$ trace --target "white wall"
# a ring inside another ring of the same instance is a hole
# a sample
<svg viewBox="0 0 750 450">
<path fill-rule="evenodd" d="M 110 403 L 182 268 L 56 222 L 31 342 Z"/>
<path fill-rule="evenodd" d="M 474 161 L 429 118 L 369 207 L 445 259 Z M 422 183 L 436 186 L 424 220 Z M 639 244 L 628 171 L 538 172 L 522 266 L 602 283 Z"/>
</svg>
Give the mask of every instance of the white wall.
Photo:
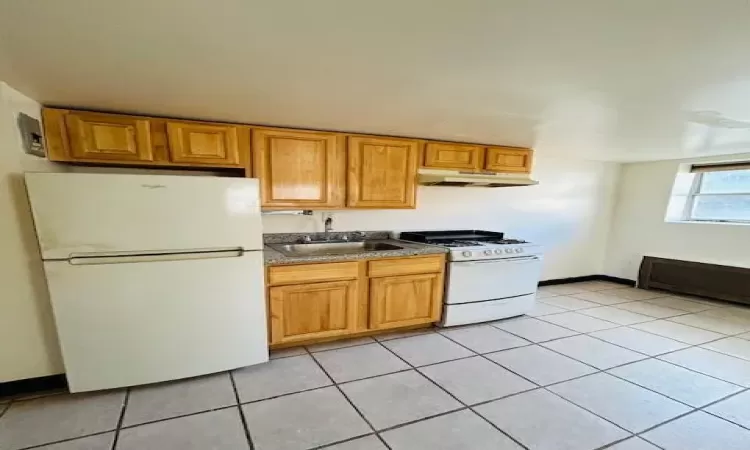
<svg viewBox="0 0 750 450">
<path fill-rule="evenodd" d="M 461 228 L 503 231 L 510 235 L 545 245 L 546 257 L 543 279 L 553 279 L 602 273 L 604 252 L 619 169 L 619 164 L 539 157 L 535 161 L 534 177 L 541 184 L 531 187 L 492 188 L 419 187 L 416 210 L 401 210 L 342 211 L 333 213 L 335 230 L 388 230 L 451 229 Z M 264 232 L 303 232 L 322 231 L 321 213 L 317 213 L 313 216 L 264 216 Z"/>
<path fill-rule="evenodd" d="M 0 382 L 61 373 L 62 367 L 45 281 L 22 176 L 23 171 L 62 171 L 65 167 L 48 162 L 44 159 L 24 154 L 16 122 L 19 111 L 40 118 L 40 105 L 0 81 Z"/>
<path fill-rule="evenodd" d="M 624 164 L 606 257 L 605 274 L 636 280 L 641 259 L 645 255 L 658 256 L 712 263 L 749 265 L 750 261 L 750 226 L 742 225 L 720 224 L 682 223 L 665 222 L 665 215 L 678 169 L 681 164 L 696 162 L 750 160 L 750 154 L 729 157 L 676 160 L 642 163 Z"/>
</svg>

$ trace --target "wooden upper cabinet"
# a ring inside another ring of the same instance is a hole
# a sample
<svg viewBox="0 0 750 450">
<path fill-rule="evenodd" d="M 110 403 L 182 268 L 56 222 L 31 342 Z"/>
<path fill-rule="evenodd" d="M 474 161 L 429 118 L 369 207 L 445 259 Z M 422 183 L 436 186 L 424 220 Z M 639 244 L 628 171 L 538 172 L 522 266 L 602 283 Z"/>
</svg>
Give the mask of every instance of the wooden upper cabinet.
<svg viewBox="0 0 750 450">
<path fill-rule="evenodd" d="M 69 137 L 69 144 L 70 156 L 75 159 L 94 161 L 125 161 L 129 162 L 152 161 L 154 157 L 151 139 L 150 120 L 142 118 L 106 114 L 78 112 L 65 115 L 64 121 L 58 124 L 66 129 L 58 130 Z"/>
<path fill-rule="evenodd" d="M 358 208 L 415 208 L 416 180 L 419 151 L 419 144 L 414 140 L 351 136 L 348 143 L 348 206 Z"/>
<path fill-rule="evenodd" d="M 340 208 L 344 206 L 345 183 L 345 153 L 343 137 L 332 133 L 302 132 L 268 129 L 253 129 L 253 147 L 255 174 L 261 181 L 261 206 L 266 207 L 311 209 L 312 208 Z"/>
<path fill-rule="evenodd" d="M 482 169 L 482 165 L 484 157 L 484 147 L 472 145 L 465 145 L 449 143 L 426 143 L 423 167 L 439 169 L 449 169 L 477 171 Z"/>
<path fill-rule="evenodd" d="M 239 135 L 241 127 L 230 125 L 197 123 L 193 122 L 179 122 L 167 121 L 166 126 L 169 144 L 170 160 L 175 163 L 194 164 L 220 166 L 236 166 L 240 164 L 240 152 Z"/>
<path fill-rule="evenodd" d="M 54 161 L 139 166 L 157 166 L 167 168 L 207 167 L 249 169 L 250 153 L 250 127 L 243 125 L 221 124 L 138 116 L 45 108 L 42 112 L 48 158 Z"/>
<path fill-rule="evenodd" d="M 529 149 L 516 148 L 510 147 L 489 147 L 487 150 L 485 168 L 491 171 L 509 173 L 530 173 L 532 167 L 533 151 Z"/>
<path fill-rule="evenodd" d="M 358 329 L 359 283 L 356 279 L 330 282 L 288 285 L 269 288 L 270 338 L 271 344 L 286 343 L 333 337 L 353 333 Z"/>
<path fill-rule="evenodd" d="M 442 303 L 442 281 L 443 277 L 441 273 L 397 276 L 380 278 L 374 278 L 370 280 L 370 317 L 369 324 L 371 329 L 383 329 L 403 327 L 435 322 L 440 318 Z"/>
</svg>

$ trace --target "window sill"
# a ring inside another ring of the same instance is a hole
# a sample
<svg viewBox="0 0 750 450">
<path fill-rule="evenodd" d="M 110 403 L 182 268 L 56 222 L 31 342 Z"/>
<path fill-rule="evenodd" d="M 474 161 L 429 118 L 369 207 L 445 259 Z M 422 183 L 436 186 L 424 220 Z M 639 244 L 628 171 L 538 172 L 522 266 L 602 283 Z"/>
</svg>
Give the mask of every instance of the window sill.
<svg viewBox="0 0 750 450">
<path fill-rule="evenodd" d="M 734 222 L 705 221 L 676 220 L 665 220 L 666 223 L 681 224 L 714 225 L 739 226 L 750 226 L 750 223 Z"/>
</svg>

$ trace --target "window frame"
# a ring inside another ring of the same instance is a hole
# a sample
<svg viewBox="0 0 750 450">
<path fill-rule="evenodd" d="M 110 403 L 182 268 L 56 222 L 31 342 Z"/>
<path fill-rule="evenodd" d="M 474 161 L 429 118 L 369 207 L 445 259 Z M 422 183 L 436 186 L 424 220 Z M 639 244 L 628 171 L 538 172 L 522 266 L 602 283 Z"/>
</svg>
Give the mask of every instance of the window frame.
<svg viewBox="0 0 750 450">
<path fill-rule="evenodd" d="M 683 213 L 683 220 L 690 222 L 722 223 L 737 224 L 743 224 L 750 225 L 750 219 L 746 220 L 709 219 L 694 218 L 693 215 L 696 201 L 699 197 L 718 196 L 750 196 L 750 189 L 748 192 L 730 193 L 700 193 L 703 182 L 704 174 L 710 172 L 695 172 L 690 189 L 688 193 L 687 199 Z M 728 169 L 725 171 L 744 170 L 738 168 L 736 169 Z"/>
</svg>

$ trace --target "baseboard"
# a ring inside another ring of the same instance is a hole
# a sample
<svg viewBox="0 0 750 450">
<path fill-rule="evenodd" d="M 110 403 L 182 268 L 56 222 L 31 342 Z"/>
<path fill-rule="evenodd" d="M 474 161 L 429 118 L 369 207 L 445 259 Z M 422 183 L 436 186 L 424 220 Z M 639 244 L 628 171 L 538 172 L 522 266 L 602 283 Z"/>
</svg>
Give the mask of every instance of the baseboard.
<svg viewBox="0 0 750 450">
<path fill-rule="evenodd" d="M 636 287 L 637 281 L 624 278 L 617 277 L 606 275 L 598 275 L 597 280 L 603 281 L 607 281 L 632 287 Z"/>
<path fill-rule="evenodd" d="M 55 375 L 18 380 L 0 383 L 0 399 L 7 397 L 14 397 L 16 396 L 54 390 L 67 389 L 67 381 L 64 374 Z"/>
<path fill-rule="evenodd" d="M 590 275 L 586 276 L 572 277 L 566 278 L 545 280 L 539 282 L 539 286 L 544 286 L 566 284 L 591 281 L 607 281 L 632 287 L 636 286 L 636 281 L 623 278 L 609 276 L 607 275 Z"/>
</svg>

